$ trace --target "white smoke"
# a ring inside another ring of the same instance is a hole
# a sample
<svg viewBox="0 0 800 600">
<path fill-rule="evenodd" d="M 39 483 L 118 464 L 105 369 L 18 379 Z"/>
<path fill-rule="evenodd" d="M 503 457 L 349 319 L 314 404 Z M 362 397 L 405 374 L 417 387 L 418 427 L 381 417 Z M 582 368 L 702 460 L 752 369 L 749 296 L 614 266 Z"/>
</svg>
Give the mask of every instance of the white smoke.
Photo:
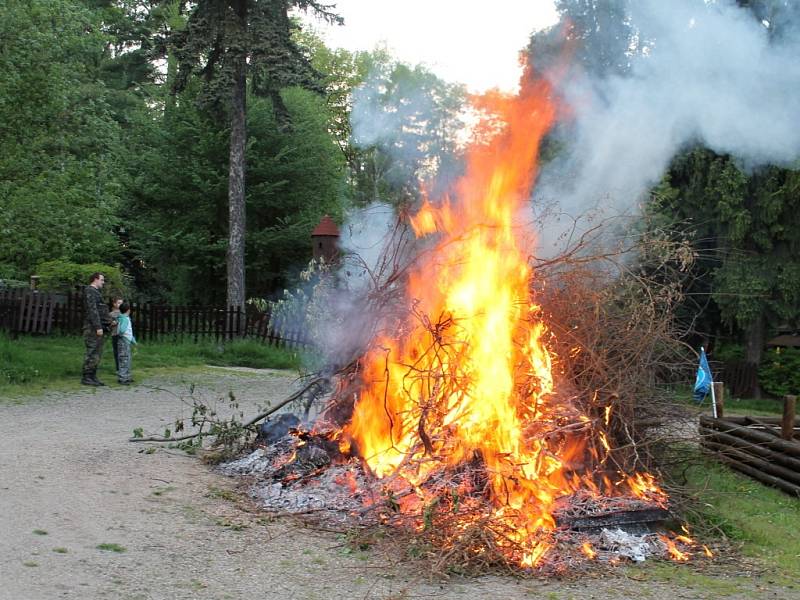
<svg viewBox="0 0 800 600">
<path fill-rule="evenodd" d="M 338 245 L 343 255 L 343 265 L 339 273 L 350 290 L 362 290 L 368 287 L 373 277 L 378 277 L 379 264 L 385 252 L 385 247 L 396 221 L 395 210 L 388 204 L 376 202 L 365 208 L 353 209 L 347 212 Z"/>
<path fill-rule="evenodd" d="M 673 0 L 643 0 L 629 3 L 630 22 L 645 45 L 631 56 L 630 71 L 624 75 L 591 76 L 574 68 L 556 85 L 570 106 L 573 118 L 562 128 L 564 149 L 556 159 L 543 167 L 536 193 L 537 203 L 558 205 L 558 210 L 573 218 L 599 207 L 604 215 L 632 213 L 649 188 L 662 177 L 671 159 L 688 145 L 700 143 L 720 153 L 728 153 L 738 158 L 746 169 L 766 164 L 791 165 L 800 155 L 800 38 L 790 26 L 779 39 L 770 39 L 771 22 L 757 20 L 751 11 L 736 6 L 733 1 Z M 557 250 L 562 229 L 551 218 L 543 229 L 543 253 Z"/>
</svg>

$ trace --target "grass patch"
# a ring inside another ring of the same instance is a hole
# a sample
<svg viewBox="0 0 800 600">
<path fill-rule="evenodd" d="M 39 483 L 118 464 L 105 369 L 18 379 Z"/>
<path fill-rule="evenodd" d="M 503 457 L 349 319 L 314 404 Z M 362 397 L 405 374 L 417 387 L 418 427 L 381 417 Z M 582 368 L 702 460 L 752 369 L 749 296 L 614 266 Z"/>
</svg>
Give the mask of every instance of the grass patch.
<svg viewBox="0 0 800 600">
<path fill-rule="evenodd" d="M 783 411 L 783 400 L 770 398 L 762 399 L 740 398 L 725 399 L 724 409 L 726 414 L 729 413 L 755 416 L 760 415 L 780 415 Z"/>
<path fill-rule="evenodd" d="M 14 340 L 0 332 L 0 398 L 30 395 L 51 389 L 78 389 L 84 352 L 84 338 L 76 336 L 22 336 Z M 209 365 L 283 369 L 298 369 L 304 358 L 296 351 L 268 346 L 253 340 L 239 340 L 228 343 L 179 341 L 143 342 L 134 347 L 133 374 L 137 378 L 164 371 Z M 113 354 L 110 340 L 106 340 L 98 377 L 109 384 L 115 382 Z"/>
<path fill-rule="evenodd" d="M 68 549 L 63 547 L 57 547 L 52 549 L 53 552 L 59 554 L 66 554 L 68 553 Z"/>
<path fill-rule="evenodd" d="M 227 343 L 223 346 L 212 344 L 204 344 L 200 346 L 201 354 L 206 360 L 207 364 L 219 366 L 234 366 L 254 368 L 296 369 L 301 366 L 302 358 L 301 354 L 295 351 L 270 346 L 251 340 L 244 340 Z"/>
<path fill-rule="evenodd" d="M 707 457 L 701 457 L 686 471 L 688 489 L 698 498 L 695 526 L 712 525 L 733 541 L 740 542 L 744 556 L 755 557 L 766 560 L 780 573 L 794 573 L 800 552 L 800 500 L 739 474 Z"/>
<path fill-rule="evenodd" d="M 726 394 L 724 401 L 724 409 L 726 413 L 742 415 L 765 416 L 782 414 L 783 408 L 783 400 L 776 398 L 764 398 L 760 399 L 746 398 L 732 398 Z M 709 393 L 700 405 L 692 399 L 692 389 L 685 386 L 673 386 L 669 392 L 676 403 L 690 406 L 696 409 L 701 409 L 711 415 L 711 397 Z"/>
<path fill-rule="evenodd" d="M 128 550 L 124 547 L 115 543 L 103 543 L 96 546 L 96 548 L 100 550 L 113 552 L 118 553 L 123 553 Z"/>
<path fill-rule="evenodd" d="M 44 536 L 49 534 L 48 533 L 46 530 L 38 529 L 34 529 L 32 533 L 36 535 Z"/>
</svg>

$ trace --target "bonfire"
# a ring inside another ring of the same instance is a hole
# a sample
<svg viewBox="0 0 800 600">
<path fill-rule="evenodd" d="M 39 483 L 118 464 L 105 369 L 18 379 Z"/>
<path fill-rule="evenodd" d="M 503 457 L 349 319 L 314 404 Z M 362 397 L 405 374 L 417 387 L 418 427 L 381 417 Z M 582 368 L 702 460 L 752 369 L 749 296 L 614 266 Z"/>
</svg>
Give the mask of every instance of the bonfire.
<svg viewBox="0 0 800 600">
<path fill-rule="evenodd" d="M 366 350 L 336 376 L 327 406 L 310 431 L 300 430 L 261 451 L 273 482 L 261 496 L 267 504 L 280 509 L 288 494 L 306 498 L 305 509 L 338 508 L 350 523 L 391 526 L 412 536 L 424 536 L 437 551 L 440 566 L 452 560 L 533 569 L 622 557 L 638 560 L 649 554 L 666 554 L 683 561 L 701 548 L 686 534 L 654 533 L 652 525 L 668 519 L 669 498 L 641 460 L 620 459 L 611 428 L 616 403 L 596 388 L 590 397 L 577 397 L 564 365 L 579 358 L 579 345 L 557 356 L 557 334 L 550 326 L 535 290 L 542 288 L 532 265 L 530 233 L 518 219 L 531 196 L 540 144 L 559 112 L 550 85 L 527 70 L 517 96 L 494 93 L 476 99 L 475 109 L 487 117 L 467 153 L 465 174 L 444 198 L 427 199 L 404 219 L 414 236 L 416 252 L 386 289 L 399 296 L 392 311 L 379 317 Z"/>
</svg>

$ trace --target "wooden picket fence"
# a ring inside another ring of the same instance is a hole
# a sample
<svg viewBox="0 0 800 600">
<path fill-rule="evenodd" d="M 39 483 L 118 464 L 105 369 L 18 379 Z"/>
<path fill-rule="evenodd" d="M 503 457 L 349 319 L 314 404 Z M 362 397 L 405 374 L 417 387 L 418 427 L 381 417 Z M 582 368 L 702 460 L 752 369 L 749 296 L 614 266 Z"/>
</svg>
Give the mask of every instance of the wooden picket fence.
<svg viewBox="0 0 800 600">
<path fill-rule="evenodd" d="M 269 312 L 243 311 L 240 307 L 178 306 L 147 303 L 131 303 L 131 315 L 137 340 L 165 339 L 198 341 L 211 338 L 221 341 L 243 338 L 254 339 L 273 346 L 296 348 L 310 346 L 311 342 L 302 327 L 272 317 Z M 79 334 L 83 332 L 85 311 L 82 293 L 56 294 L 23 290 L 0 290 L 0 330 L 8 331 L 13 336 L 21 334 Z"/>
<path fill-rule="evenodd" d="M 732 360 L 724 363 L 720 380 L 724 381 L 729 393 L 733 397 L 752 397 L 754 391 L 758 382 L 758 366 L 741 360 Z"/>
</svg>

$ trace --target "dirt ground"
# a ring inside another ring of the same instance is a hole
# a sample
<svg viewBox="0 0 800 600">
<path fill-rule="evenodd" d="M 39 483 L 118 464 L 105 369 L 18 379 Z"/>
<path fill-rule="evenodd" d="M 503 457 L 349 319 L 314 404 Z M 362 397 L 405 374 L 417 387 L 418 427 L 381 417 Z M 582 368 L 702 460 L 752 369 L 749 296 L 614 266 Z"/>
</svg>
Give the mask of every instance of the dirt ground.
<svg viewBox="0 0 800 600">
<path fill-rule="evenodd" d="M 314 531 L 290 520 L 270 521 L 237 498 L 236 483 L 179 450 L 127 442 L 134 427 L 161 434 L 177 418 L 192 414 L 182 401 L 194 384 L 195 394 L 213 400 L 233 391 L 247 417 L 260 407 L 285 397 L 294 387 L 293 375 L 284 372 L 207 369 L 201 372 L 150 379 L 129 388 L 116 386 L 16 400 L 0 399 L 0 599 L 31 600 L 60 598 L 145 600 L 154 599 L 401 599 L 542 598 L 546 599 L 631 598 L 800 598 L 800 589 L 772 583 L 766 578 L 712 576 L 684 567 L 666 569 L 650 563 L 599 576 L 565 581 L 494 577 L 432 581 L 400 558 L 390 561 L 378 552 L 350 552 L 337 534 Z"/>
</svg>

